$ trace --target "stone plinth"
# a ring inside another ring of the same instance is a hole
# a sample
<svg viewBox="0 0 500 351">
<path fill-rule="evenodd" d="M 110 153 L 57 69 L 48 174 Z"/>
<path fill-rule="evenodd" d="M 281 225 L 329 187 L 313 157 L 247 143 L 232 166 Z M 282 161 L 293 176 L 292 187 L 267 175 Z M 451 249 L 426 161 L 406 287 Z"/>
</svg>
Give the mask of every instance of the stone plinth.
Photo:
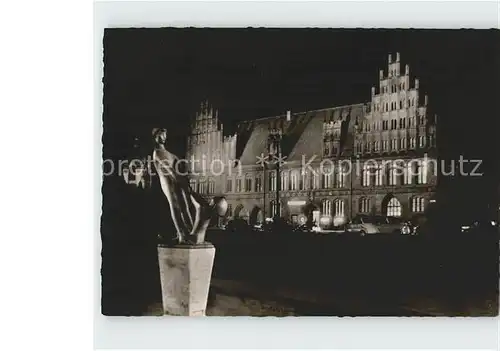
<svg viewBox="0 0 500 351">
<path fill-rule="evenodd" d="M 210 283 L 215 252 L 215 248 L 210 242 L 198 245 L 158 246 L 158 254 L 162 293 L 162 298 L 164 314 L 168 315 L 187 316 L 204 316 L 207 304 Z"/>
</svg>

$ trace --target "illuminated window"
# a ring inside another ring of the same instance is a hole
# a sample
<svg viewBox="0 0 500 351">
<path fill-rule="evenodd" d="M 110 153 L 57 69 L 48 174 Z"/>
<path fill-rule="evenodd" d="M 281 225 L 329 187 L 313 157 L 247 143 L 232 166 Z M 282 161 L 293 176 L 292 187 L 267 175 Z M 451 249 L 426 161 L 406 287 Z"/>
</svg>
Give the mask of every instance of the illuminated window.
<svg viewBox="0 0 500 351">
<path fill-rule="evenodd" d="M 379 186 L 383 185 L 383 170 L 381 165 L 377 165 L 375 169 L 375 185 Z"/>
<path fill-rule="evenodd" d="M 298 175 L 296 171 L 292 171 L 290 177 L 290 186 L 291 184 L 290 190 L 297 190 L 298 180 Z"/>
<path fill-rule="evenodd" d="M 412 200 L 412 212 L 424 212 L 425 204 L 425 199 L 422 197 L 413 197 Z"/>
<path fill-rule="evenodd" d="M 389 185 L 396 185 L 397 183 L 397 178 L 398 170 L 395 163 L 391 163 L 388 167 L 388 181 Z"/>
<path fill-rule="evenodd" d="M 387 207 L 387 216 L 400 217 L 402 214 L 402 207 L 400 202 L 394 197 L 389 200 Z"/>
<path fill-rule="evenodd" d="M 319 177 L 318 170 L 314 171 L 310 171 L 309 174 L 310 189 L 317 189 L 319 186 L 319 180 L 318 182 Z"/>
<path fill-rule="evenodd" d="M 417 183 L 420 184 L 426 184 L 427 182 L 428 169 L 428 165 L 426 161 L 421 159 L 417 161 L 417 169 L 416 173 L 417 177 Z"/>
<path fill-rule="evenodd" d="M 334 211 L 335 209 L 334 216 L 337 217 L 344 217 L 344 201 L 339 199 L 336 199 L 334 203 Z"/>
<path fill-rule="evenodd" d="M 275 172 L 271 172 L 269 175 L 269 181 L 270 191 L 276 191 L 276 174 Z"/>
<path fill-rule="evenodd" d="M 331 210 L 331 201 L 329 200 L 323 200 L 322 203 L 322 215 L 331 215 L 332 211 Z"/>
<path fill-rule="evenodd" d="M 262 180 L 261 176 L 257 176 L 255 179 L 255 192 L 262 192 Z"/>
<path fill-rule="evenodd" d="M 421 148 L 425 147 L 425 142 L 426 140 L 425 136 L 420 136 L 419 139 L 419 147 Z"/>
<path fill-rule="evenodd" d="M 247 192 L 251 192 L 252 190 L 252 178 L 251 180 L 250 176 L 247 176 L 245 180 L 245 191 Z"/>
<path fill-rule="evenodd" d="M 384 140 L 383 139 L 382 144 L 383 151 L 388 151 L 389 149 L 389 144 L 388 140 Z"/>
<path fill-rule="evenodd" d="M 392 139 L 391 142 L 391 150 L 397 150 L 398 142 L 398 140 L 396 139 Z"/>
<path fill-rule="evenodd" d="M 322 187 L 325 189 L 330 187 L 331 185 L 331 176 L 332 170 L 328 168 L 323 168 L 322 181 Z"/>
<path fill-rule="evenodd" d="M 208 184 L 208 193 L 210 194 L 214 194 L 215 192 L 215 180 L 213 179 L 209 179 Z"/>
<path fill-rule="evenodd" d="M 371 209 L 370 199 L 368 198 L 361 198 L 359 201 L 359 212 L 362 213 L 369 213 Z"/>
<path fill-rule="evenodd" d="M 288 172 L 285 171 L 281 173 L 281 186 L 280 184 L 281 190 L 288 190 L 288 186 L 289 178 L 288 180 L 289 175 Z"/>
<path fill-rule="evenodd" d="M 198 193 L 202 194 L 206 192 L 206 182 L 204 181 L 200 181 L 199 185 L 197 186 L 199 186 Z"/>
<path fill-rule="evenodd" d="M 406 147 L 406 141 L 407 141 L 405 137 L 404 137 L 400 139 L 400 149 L 405 149 Z"/>
</svg>

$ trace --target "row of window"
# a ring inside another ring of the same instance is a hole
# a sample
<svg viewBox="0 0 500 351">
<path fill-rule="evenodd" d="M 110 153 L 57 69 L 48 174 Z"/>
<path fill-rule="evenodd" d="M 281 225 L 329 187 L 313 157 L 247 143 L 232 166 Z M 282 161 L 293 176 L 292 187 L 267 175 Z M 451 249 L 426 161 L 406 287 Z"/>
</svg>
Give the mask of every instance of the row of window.
<svg viewBox="0 0 500 351">
<path fill-rule="evenodd" d="M 345 200 L 337 199 L 333 201 L 325 199 L 321 204 L 321 215 L 330 215 L 336 217 L 345 217 Z M 394 197 L 389 200 L 385 214 L 388 216 L 400 217 L 402 214 L 402 206 L 397 198 Z M 425 198 L 418 196 L 411 198 L 411 211 L 414 213 L 422 213 L 425 209 Z M 372 199 L 364 197 L 358 200 L 358 209 L 359 213 L 368 214 L 372 212 Z M 277 211 L 276 202 L 273 200 L 269 202 L 270 207 L 271 217 L 274 217 Z M 228 218 L 233 216 L 232 204 L 228 204 L 227 214 Z M 280 216 L 283 210 L 280 205 Z"/>
<path fill-rule="evenodd" d="M 226 184 L 226 192 L 263 192 L 262 183 L 262 178 L 258 176 L 254 178 L 246 177 L 244 179 L 240 178 L 236 178 L 234 190 L 233 187 L 233 179 L 227 179 Z"/>
<path fill-rule="evenodd" d="M 397 101 L 381 103 L 372 103 L 372 110 L 378 112 L 387 112 L 400 109 L 404 109 L 406 108 L 415 106 L 416 99 L 414 98 L 409 98 L 411 99 L 406 99 Z"/>
<path fill-rule="evenodd" d="M 206 182 L 205 180 L 197 182 L 196 179 L 190 179 L 190 185 L 193 190 L 201 194 L 214 194 L 215 192 L 215 181 L 214 179 L 210 179 Z"/>
<path fill-rule="evenodd" d="M 390 91 L 391 93 L 395 93 L 399 91 L 405 90 L 405 82 L 401 82 L 398 84 L 391 84 L 390 87 Z M 381 92 L 384 93 L 389 93 L 389 86 L 382 86 L 381 88 Z M 392 76 L 391 72 L 390 70 L 389 75 Z M 395 74 L 395 71 L 394 72 Z"/>
<path fill-rule="evenodd" d="M 387 216 L 393 216 L 398 217 L 402 215 L 402 207 L 400 202 L 394 197 L 389 200 L 387 207 Z M 425 208 L 425 198 L 418 196 L 411 198 L 411 211 L 414 213 L 419 213 L 424 212 Z M 358 212 L 367 214 L 372 212 L 372 200 L 369 198 L 361 198 L 358 203 L 359 207 L 358 208 Z"/>
<path fill-rule="evenodd" d="M 362 130 L 365 132 L 385 130 L 390 130 L 411 128 L 416 127 L 416 117 L 409 117 L 407 118 L 401 118 L 397 119 L 385 120 L 370 122 L 367 121 L 362 123 Z M 418 119 L 419 124 L 421 125 L 425 124 L 425 115 L 420 115 Z"/>
<path fill-rule="evenodd" d="M 381 152 L 379 151 L 386 152 L 395 151 L 409 149 L 416 149 L 416 137 L 409 138 L 403 137 L 401 138 L 395 138 L 390 140 L 386 140 L 369 142 L 356 142 L 356 153 L 360 153 Z M 434 137 L 431 135 L 426 138 L 425 136 L 421 136 L 417 139 L 419 140 L 418 147 L 422 148 L 434 146 Z"/>
<path fill-rule="evenodd" d="M 417 160 L 414 162 L 408 163 L 404 165 L 398 165 L 394 163 L 387 164 L 384 168 L 380 165 L 364 165 L 362 175 L 362 186 L 369 186 L 396 185 L 427 184 L 429 171 L 428 164 L 423 160 Z"/>
</svg>

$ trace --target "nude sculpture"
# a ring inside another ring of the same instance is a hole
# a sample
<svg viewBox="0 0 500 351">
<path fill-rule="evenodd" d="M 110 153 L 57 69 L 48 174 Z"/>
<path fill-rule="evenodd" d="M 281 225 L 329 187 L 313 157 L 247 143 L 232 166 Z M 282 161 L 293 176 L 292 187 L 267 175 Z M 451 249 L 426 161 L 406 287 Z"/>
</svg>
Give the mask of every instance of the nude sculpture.
<svg viewBox="0 0 500 351">
<path fill-rule="evenodd" d="M 226 215 L 227 207 L 227 203 L 224 197 L 217 197 L 208 202 L 199 194 L 192 190 L 187 177 L 180 173 L 178 168 L 179 164 L 179 158 L 175 155 L 166 150 L 165 145 L 167 138 L 167 130 L 163 128 L 153 128 L 152 135 L 155 145 L 153 153 L 153 162 L 160 181 L 161 188 L 169 203 L 171 215 L 177 232 L 176 242 L 180 244 L 187 244 L 191 245 L 204 243 L 206 231 L 212 216 L 215 212 L 220 216 Z"/>
</svg>

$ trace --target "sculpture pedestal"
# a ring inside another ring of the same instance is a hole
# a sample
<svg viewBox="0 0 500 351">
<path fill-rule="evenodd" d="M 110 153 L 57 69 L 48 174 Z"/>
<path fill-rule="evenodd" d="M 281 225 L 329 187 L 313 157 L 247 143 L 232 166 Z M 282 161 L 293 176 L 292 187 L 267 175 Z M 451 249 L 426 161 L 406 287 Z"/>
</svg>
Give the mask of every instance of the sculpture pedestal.
<svg viewBox="0 0 500 351">
<path fill-rule="evenodd" d="M 215 247 L 209 243 L 194 245 L 158 246 L 158 254 L 162 293 L 162 298 L 164 314 L 168 315 L 187 316 L 205 316 L 212 271 L 215 253 Z"/>
</svg>

